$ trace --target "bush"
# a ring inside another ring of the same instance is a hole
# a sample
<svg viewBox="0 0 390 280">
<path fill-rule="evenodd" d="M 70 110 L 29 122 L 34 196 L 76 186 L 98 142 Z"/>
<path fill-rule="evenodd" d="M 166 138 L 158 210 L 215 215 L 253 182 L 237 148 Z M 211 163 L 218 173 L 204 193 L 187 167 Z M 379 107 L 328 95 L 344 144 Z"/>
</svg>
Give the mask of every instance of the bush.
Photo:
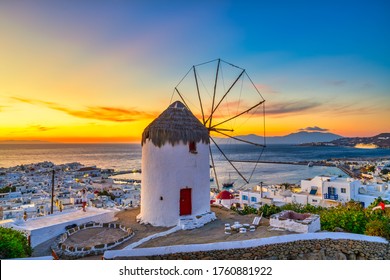
<svg viewBox="0 0 390 280">
<path fill-rule="evenodd" d="M 331 208 L 322 212 L 320 217 L 321 221 L 321 228 L 324 230 L 334 231 L 336 227 L 341 228 L 348 232 L 363 234 L 365 230 L 368 218 L 363 210 L 356 207 L 338 206 L 339 207 Z"/>
<path fill-rule="evenodd" d="M 370 208 L 370 210 L 375 207 L 379 205 L 380 202 L 384 202 L 384 204 L 390 204 L 390 201 L 382 199 L 381 196 L 377 197 L 368 207 L 369 210 Z"/>
<path fill-rule="evenodd" d="M 282 212 L 283 211 L 286 210 L 290 210 L 299 213 L 307 213 L 320 214 L 325 208 L 324 208 L 320 206 L 314 206 L 309 204 L 305 205 L 294 203 L 288 203 L 290 204 L 286 204 L 280 207 Z"/>
<path fill-rule="evenodd" d="M 380 172 L 384 175 L 385 175 L 389 173 L 390 171 L 389 169 L 384 169 Z"/>
<path fill-rule="evenodd" d="M 258 210 L 249 206 L 245 206 L 241 211 L 232 206 L 231 209 L 242 215 L 251 214 L 258 214 L 263 213 L 264 218 L 268 218 L 272 215 L 285 210 L 291 210 L 300 213 L 311 213 L 320 215 L 321 227 L 322 230 L 334 231 L 336 228 L 340 228 L 348 232 L 376 236 L 380 236 L 390 240 L 390 219 L 389 210 L 387 207 L 385 212 L 381 211 L 372 211 L 372 208 L 378 204 L 382 199 L 379 197 L 365 210 L 360 202 L 352 201 L 347 202 L 345 205 L 331 208 L 326 208 L 319 206 L 295 204 L 295 203 L 283 205 L 281 208 L 274 205 L 263 205 Z M 385 200 L 386 205 L 390 203 Z"/>
<path fill-rule="evenodd" d="M 32 250 L 28 243 L 27 237 L 20 232 L 9 228 L 0 227 L 0 259 L 20 258 L 27 257 L 31 256 Z"/>
<path fill-rule="evenodd" d="M 259 208 L 259 213 L 263 213 L 263 217 L 269 218 L 272 215 L 281 212 L 282 210 L 281 208 L 274 205 L 269 205 L 265 204 Z"/>
<path fill-rule="evenodd" d="M 369 221 L 366 225 L 365 233 L 366 235 L 377 236 L 383 237 L 389 240 L 390 240 L 390 219 L 386 217 L 382 217 L 381 219 L 377 219 Z"/>
<path fill-rule="evenodd" d="M 14 191 L 16 191 L 16 187 L 14 186 L 5 186 L 7 187 L 0 188 L 0 193 L 16 192 Z"/>
</svg>

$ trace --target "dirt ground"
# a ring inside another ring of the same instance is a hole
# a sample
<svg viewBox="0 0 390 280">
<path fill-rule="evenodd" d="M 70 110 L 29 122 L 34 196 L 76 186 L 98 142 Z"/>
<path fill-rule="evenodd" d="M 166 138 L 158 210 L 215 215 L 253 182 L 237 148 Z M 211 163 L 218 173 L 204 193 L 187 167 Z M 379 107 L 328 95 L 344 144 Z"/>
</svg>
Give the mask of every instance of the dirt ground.
<svg viewBox="0 0 390 280">
<path fill-rule="evenodd" d="M 213 206 L 211 209 L 217 216 L 217 220 L 207 224 L 200 228 L 191 230 L 179 231 L 163 237 L 157 238 L 145 243 L 141 244 L 138 248 L 179 245 L 184 244 L 196 244 L 220 242 L 226 242 L 231 241 L 253 239 L 289 234 L 291 232 L 281 231 L 269 231 L 269 220 L 264 218 L 263 217 L 260 224 L 254 232 L 247 231 L 247 233 L 233 233 L 230 235 L 225 234 L 225 224 L 228 223 L 232 225 L 236 222 L 243 224 L 251 224 L 255 216 L 254 214 L 242 216 L 233 211 L 223 208 Z"/>
<path fill-rule="evenodd" d="M 84 229 L 78 234 L 76 233 L 67 238 L 64 243 L 65 245 L 77 247 L 91 247 L 99 244 L 115 242 L 121 238 L 126 236 L 126 232 L 118 228 L 90 228 L 88 229 Z"/>
<path fill-rule="evenodd" d="M 284 231 L 269 231 L 269 219 L 262 218 L 261 222 L 254 232 L 240 233 L 233 233 L 230 235 L 225 234 L 224 228 L 226 223 L 233 224 L 236 222 L 243 224 L 251 224 L 256 215 L 253 214 L 242 216 L 233 211 L 222 207 L 212 206 L 211 211 L 215 212 L 217 218 L 218 219 L 200 228 L 186 231 L 182 230 L 163 237 L 156 238 L 140 245 L 138 248 L 179 245 L 186 244 L 196 244 L 221 242 L 261 238 L 269 237 L 273 236 L 290 234 L 290 232 Z M 154 227 L 150 225 L 144 225 L 136 222 L 136 216 L 140 213 L 140 208 L 122 210 L 116 214 L 117 222 L 127 227 L 131 227 L 135 234 L 131 239 L 112 249 L 115 250 L 122 249 L 131 244 L 143 238 L 156 233 L 169 230 L 169 228 L 163 227 Z M 73 235 L 72 243 L 81 245 L 92 240 L 97 242 L 104 241 L 108 241 L 112 239 L 111 233 L 104 232 L 104 228 L 96 228 L 93 232 L 79 231 Z M 91 256 L 82 259 L 101 259 L 101 256 Z M 45 251 L 41 248 L 36 248 L 40 250 Z"/>
<path fill-rule="evenodd" d="M 255 232 L 239 233 L 233 233 L 230 235 L 225 234 L 224 228 L 226 223 L 233 224 L 236 222 L 243 224 L 251 224 L 256 215 L 252 214 L 242 216 L 233 211 L 222 207 L 212 206 L 211 210 L 216 214 L 217 220 L 207 224 L 201 228 L 190 230 L 183 230 L 161 237 L 154 239 L 140 245 L 138 248 L 179 245 L 186 244 L 199 244 L 206 243 L 223 242 L 252 239 L 290 234 L 292 232 L 282 231 L 269 231 L 269 220 L 263 217 L 260 224 L 257 228 Z M 154 227 L 150 225 L 144 225 L 136 222 L 136 216 L 139 214 L 140 208 L 120 211 L 116 216 L 118 220 L 117 222 L 133 229 L 135 233 L 135 236 L 126 242 L 112 249 L 121 249 L 147 236 L 160 232 L 168 230 L 170 228 L 160 227 Z M 96 259 L 100 257 L 92 256 L 84 259 Z"/>
</svg>

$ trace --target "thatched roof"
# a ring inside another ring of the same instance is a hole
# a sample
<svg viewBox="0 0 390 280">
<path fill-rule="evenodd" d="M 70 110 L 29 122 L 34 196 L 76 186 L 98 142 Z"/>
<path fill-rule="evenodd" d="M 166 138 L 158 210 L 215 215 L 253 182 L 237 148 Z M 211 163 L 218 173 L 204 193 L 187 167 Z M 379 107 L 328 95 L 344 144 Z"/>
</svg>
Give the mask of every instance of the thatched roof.
<svg viewBox="0 0 390 280">
<path fill-rule="evenodd" d="M 157 118 L 145 128 L 142 137 L 142 146 L 146 141 L 146 139 L 150 139 L 155 146 L 161 147 L 167 142 L 173 145 L 180 143 L 181 141 L 185 144 L 192 142 L 198 142 L 209 143 L 209 135 L 208 131 L 196 117 L 188 110 L 184 104 L 179 101 L 173 103 Z"/>
</svg>

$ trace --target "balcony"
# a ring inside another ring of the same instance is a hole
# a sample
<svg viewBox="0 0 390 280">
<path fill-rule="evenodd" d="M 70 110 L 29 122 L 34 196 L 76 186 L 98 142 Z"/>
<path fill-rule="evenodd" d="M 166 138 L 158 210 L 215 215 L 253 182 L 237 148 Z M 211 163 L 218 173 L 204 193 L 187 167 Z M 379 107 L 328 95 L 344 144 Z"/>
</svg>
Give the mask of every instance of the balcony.
<svg viewBox="0 0 390 280">
<path fill-rule="evenodd" d="M 324 199 L 334 200 L 338 200 L 338 194 L 331 194 L 325 193 L 324 195 Z"/>
</svg>

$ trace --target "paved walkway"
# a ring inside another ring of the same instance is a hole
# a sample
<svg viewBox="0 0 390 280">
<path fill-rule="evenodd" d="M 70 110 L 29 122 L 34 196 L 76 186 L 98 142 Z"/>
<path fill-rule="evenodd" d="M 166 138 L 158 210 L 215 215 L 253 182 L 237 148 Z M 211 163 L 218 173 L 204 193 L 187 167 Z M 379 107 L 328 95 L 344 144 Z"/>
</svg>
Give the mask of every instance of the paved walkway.
<svg viewBox="0 0 390 280">
<path fill-rule="evenodd" d="M 93 218 L 95 216 L 100 214 L 112 212 L 113 210 L 100 209 L 93 207 L 88 207 L 86 212 L 82 211 L 83 210 L 72 209 L 68 211 L 60 212 L 54 214 L 36 218 L 25 221 L 24 220 L 15 222 L 17 226 L 27 230 L 32 230 L 42 228 L 59 224 L 63 224 L 69 222 L 73 222 L 77 223 L 77 220 L 84 219 L 89 217 Z"/>
</svg>

